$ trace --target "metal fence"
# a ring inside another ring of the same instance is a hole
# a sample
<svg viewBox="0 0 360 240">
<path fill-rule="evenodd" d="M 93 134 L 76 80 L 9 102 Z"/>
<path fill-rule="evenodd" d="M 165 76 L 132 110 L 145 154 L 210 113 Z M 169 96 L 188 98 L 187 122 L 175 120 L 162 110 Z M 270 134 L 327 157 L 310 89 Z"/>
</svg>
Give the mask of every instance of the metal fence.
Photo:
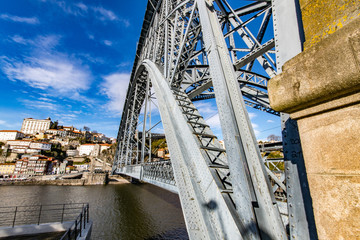
<svg viewBox="0 0 360 240">
<path fill-rule="evenodd" d="M 84 205 L 81 212 L 75 220 L 74 224 L 67 230 L 60 240 L 74 240 L 78 238 L 83 236 L 83 229 L 84 231 L 89 223 L 89 204 Z"/>
<path fill-rule="evenodd" d="M 74 222 L 71 226 L 65 233 L 61 239 L 66 240 L 75 239 L 79 236 L 81 236 L 82 232 L 87 226 L 89 222 L 89 203 L 68 203 L 66 204 L 58 204 L 38 205 L 18 206 L 0 207 L 0 227 L 14 227 L 19 225 L 40 224 L 60 222 L 60 223 L 67 222 Z"/>
</svg>

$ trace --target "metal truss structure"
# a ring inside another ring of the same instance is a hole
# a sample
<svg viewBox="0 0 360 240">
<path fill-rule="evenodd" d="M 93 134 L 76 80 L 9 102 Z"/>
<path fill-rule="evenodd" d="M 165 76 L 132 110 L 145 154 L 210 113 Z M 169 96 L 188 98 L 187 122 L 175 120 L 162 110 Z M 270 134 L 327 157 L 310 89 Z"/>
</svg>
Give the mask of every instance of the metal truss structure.
<svg viewBox="0 0 360 240">
<path fill-rule="evenodd" d="M 267 82 L 281 70 L 281 65 L 302 50 L 295 2 L 282 0 L 236 1 L 232 4 L 226 0 L 149 0 L 138 45 L 118 134 L 118 144 L 113 167 L 113 174 L 124 174 L 159 186 L 179 194 L 189 237 L 195 239 L 311 239 L 311 220 L 305 204 L 303 173 L 299 173 L 298 165 L 300 158 L 294 163 L 291 153 L 299 151 L 299 139 L 294 142 L 293 129 L 284 127 L 290 120 L 283 114 L 284 147 L 286 175 L 277 167 L 284 159 L 270 159 L 261 155 L 247 111 L 246 106 L 279 116 L 270 106 L 267 91 Z M 151 132 L 160 122 L 152 123 L 151 116 L 154 97 L 158 106 L 171 160 L 165 161 L 153 161 Z M 221 144 L 193 102 L 215 98 L 220 121 L 225 148 Z M 287 37 L 287 21 L 291 23 L 291 38 Z"/>
</svg>

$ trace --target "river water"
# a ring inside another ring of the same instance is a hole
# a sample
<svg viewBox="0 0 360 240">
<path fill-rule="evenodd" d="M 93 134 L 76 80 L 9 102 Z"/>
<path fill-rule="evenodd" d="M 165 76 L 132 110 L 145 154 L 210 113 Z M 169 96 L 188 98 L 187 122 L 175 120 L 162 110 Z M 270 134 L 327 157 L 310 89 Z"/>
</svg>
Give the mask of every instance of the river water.
<svg viewBox="0 0 360 240">
<path fill-rule="evenodd" d="M 119 239 L 123 240 L 152 239 L 188 239 L 179 199 L 177 195 L 148 184 L 120 184 L 116 185 L 90 186 L 0 186 L 0 206 L 29 205 L 64 203 L 84 203 L 88 202 L 90 205 L 90 217 L 93 222 L 92 239 L 94 240 Z"/>
</svg>

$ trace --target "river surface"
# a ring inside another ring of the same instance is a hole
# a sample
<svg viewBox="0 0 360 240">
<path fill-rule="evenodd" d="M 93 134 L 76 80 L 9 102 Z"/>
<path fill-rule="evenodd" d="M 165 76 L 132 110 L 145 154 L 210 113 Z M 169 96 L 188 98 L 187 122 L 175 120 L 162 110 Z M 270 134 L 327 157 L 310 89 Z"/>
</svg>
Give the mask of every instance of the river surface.
<svg viewBox="0 0 360 240">
<path fill-rule="evenodd" d="M 92 240 L 113 239 L 129 240 L 146 239 L 188 239 L 179 199 L 177 195 L 148 184 L 119 184 L 118 185 L 90 186 L 0 186 L 0 206 L 29 205 L 64 203 L 84 203 L 88 202 L 90 205 L 90 217 L 93 222 Z"/>
</svg>

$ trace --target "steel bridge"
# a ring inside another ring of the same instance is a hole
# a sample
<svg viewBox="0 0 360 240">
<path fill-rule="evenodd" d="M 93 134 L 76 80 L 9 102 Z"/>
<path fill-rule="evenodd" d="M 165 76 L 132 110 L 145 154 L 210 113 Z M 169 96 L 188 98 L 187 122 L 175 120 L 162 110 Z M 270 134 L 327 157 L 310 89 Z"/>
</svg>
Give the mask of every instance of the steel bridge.
<svg viewBox="0 0 360 240">
<path fill-rule="evenodd" d="M 204 0 L 149 0 L 139 40 L 118 134 L 118 144 L 113 167 L 113 174 L 124 174 L 179 194 L 188 233 L 191 239 L 313 239 L 317 238 L 297 127 L 297 123 L 284 114 L 271 110 L 267 92 L 267 82 L 280 72 L 283 63 L 302 51 L 302 31 L 297 0 L 260 0 L 256 1 Z M 284 159 L 267 159 L 267 155 L 261 154 L 255 137 L 246 106 L 278 116 L 282 124 Z M 224 146 L 220 142 L 197 108 L 195 102 L 215 98 Z M 171 160 L 156 160 L 152 154 L 152 132 L 159 123 L 163 127 Z M 154 104 L 158 107 L 162 120 L 155 122 L 152 118 Z M 286 166 L 284 171 L 278 168 L 280 162 Z"/>
</svg>

